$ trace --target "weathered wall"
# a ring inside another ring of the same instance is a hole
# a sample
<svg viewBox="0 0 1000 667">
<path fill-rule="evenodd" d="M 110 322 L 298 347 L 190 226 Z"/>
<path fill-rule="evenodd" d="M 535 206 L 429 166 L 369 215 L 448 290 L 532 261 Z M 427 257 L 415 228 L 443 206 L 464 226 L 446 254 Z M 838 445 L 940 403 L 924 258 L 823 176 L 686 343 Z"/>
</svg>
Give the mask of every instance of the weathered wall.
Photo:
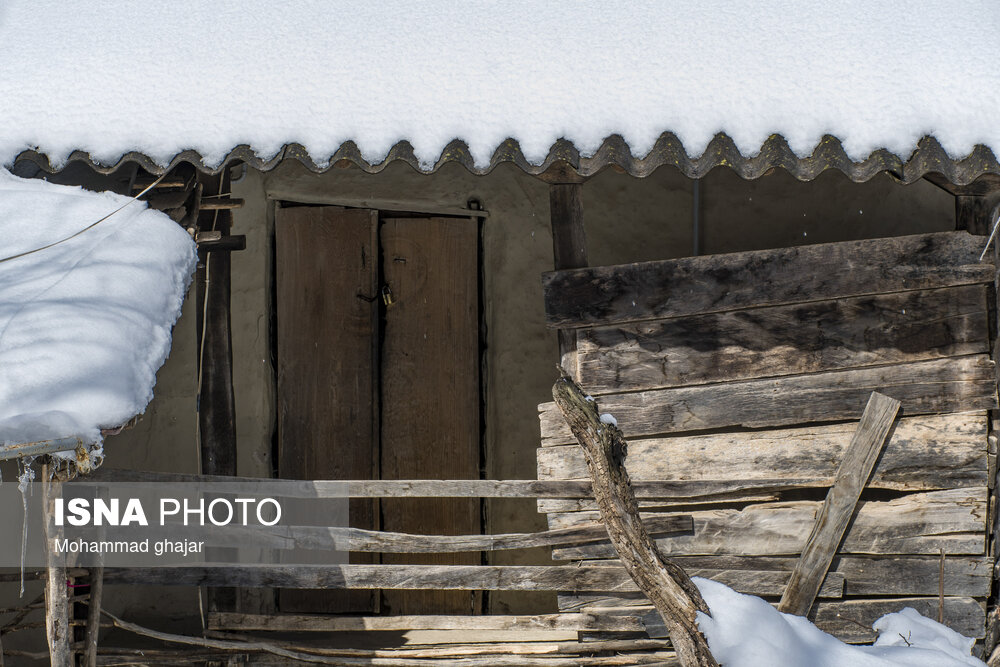
<svg viewBox="0 0 1000 667">
<path fill-rule="evenodd" d="M 511 166 L 502 166 L 485 177 L 474 177 L 456 164 L 447 165 L 432 175 L 421 175 L 399 162 L 372 176 L 355 169 L 336 169 L 318 176 L 290 163 L 266 174 L 250 171 L 232 189 L 247 205 L 236 213 L 233 233 L 247 235 L 247 250 L 233 255 L 233 325 L 240 475 L 270 475 L 274 420 L 274 395 L 270 337 L 272 207 L 267 197 L 315 203 L 330 203 L 396 210 L 418 210 L 465 206 L 468 199 L 479 199 L 490 214 L 483 226 L 483 272 L 487 337 L 485 356 L 487 475 L 492 478 L 534 478 L 538 427 L 535 405 L 548 399 L 557 355 L 556 336 L 544 327 L 540 274 L 552 266 L 547 185 Z M 799 183 L 782 171 L 748 183 L 726 169 L 716 169 L 702 183 L 702 247 L 707 253 L 952 229 L 953 198 L 925 182 L 899 187 L 886 175 L 865 184 L 852 184 L 838 172 L 827 172 L 812 183 Z M 692 245 L 692 182 L 666 167 L 642 181 L 607 170 L 584 185 L 584 206 L 591 265 L 689 256 Z M 193 472 L 198 467 L 195 440 L 195 337 L 192 298 L 176 328 L 172 355 L 159 374 L 155 399 L 136 428 L 107 440 L 107 466 Z M 136 620 L 167 614 L 194 613 L 196 603 L 192 591 L 132 591 L 115 596 L 118 609 Z M 488 529 L 493 532 L 533 531 L 546 527 L 531 501 L 497 500 L 488 502 Z M 554 597 L 547 594 L 495 594 L 491 598 L 494 611 L 509 613 L 540 612 L 554 607 Z M 500 552 L 493 559 L 498 564 L 550 562 L 544 552 Z"/>
</svg>

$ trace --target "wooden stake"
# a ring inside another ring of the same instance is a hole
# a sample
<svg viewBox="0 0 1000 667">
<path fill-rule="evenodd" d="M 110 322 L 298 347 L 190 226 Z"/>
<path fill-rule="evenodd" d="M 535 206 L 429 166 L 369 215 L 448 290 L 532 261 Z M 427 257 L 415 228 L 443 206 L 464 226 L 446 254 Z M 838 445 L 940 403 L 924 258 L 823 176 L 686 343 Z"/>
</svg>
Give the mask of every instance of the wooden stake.
<svg viewBox="0 0 1000 667">
<path fill-rule="evenodd" d="M 101 609 L 103 590 L 103 566 L 89 569 L 90 577 L 90 595 L 86 630 L 84 667 L 97 667 L 97 653 L 100 625 Z"/>
<path fill-rule="evenodd" d="M 555 401 L 585 453 L 596 500 L 611 541 L 628 573 L 661 614 L 682 667 L 719 667 L 697 625 L 696 612 L 709 613 L 709 609 L 697 588 L 681 567 L 662 556 L 640 519 L 637 505 L 624 464 L 628 446 L 617 426 L 601 421 L 594 401 L 587 398 L 576 383 L 565 375 L 553 385 L 552 393 Z"/>
<path fill-rule="evenodd" d="M 65 565 L 60 565 L 52 549 L 53 541 L 58 538 L 61 531 L 49 523 L 53 514 L 54 500 L 60 493 L 62 484 L 51 479 L 51 471 L 49 465 L 44 465 L 42 469 L 43 503 L 48 567 L 45 593 L 46 611 L 46 629 L 51 665 L 60 667 L 72 665 L 72 661 L 67 592 L 67 575 Z"/>
<path fill-rule="evenodd" d="M 845 533 L 861 494 L 873 470 L 900 406 L 899 401 L 873 391 L 823 505 L 778 607 L 779 611 L 804 616 L 809 612 Z"/>
</svg>

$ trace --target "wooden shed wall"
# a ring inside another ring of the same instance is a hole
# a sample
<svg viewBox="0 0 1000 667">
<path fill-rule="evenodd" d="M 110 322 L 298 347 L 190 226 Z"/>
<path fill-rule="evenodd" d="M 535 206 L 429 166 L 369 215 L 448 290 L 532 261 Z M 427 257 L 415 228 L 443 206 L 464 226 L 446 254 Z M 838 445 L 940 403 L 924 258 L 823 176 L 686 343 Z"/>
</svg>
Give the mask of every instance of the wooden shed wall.
<svg viewBox="0 0 1000 667">
<path fill-rule="evenodd" d="M 658 539 L 659 546 L 695 575 L 704 572 L 750 594 L 777 596 L 795 563 L 870 393 L 877 390 L 903 402 L 899 418 L 810 615 L 820 627 L 852 643 L 872 640 L 871 623 L 882 614 L 910 605 L 969 636 L 985 636 L 985 606 L 992 582 L 991 498 L 995 465 L 987 411 L 997 408 L 996 373 L 991 355 L 995 267 L 978 259 L 983 240 L 962 231 L 553 272 L 545 276 L 548 324 L 576 332 L 576 376 L 604 412 L 613 414 L 630 443 L 626 463 L 633 482 L 674 482 L 672 498 L 642 498 L 639 505 L 649 519 L 683 511 L 695 519 L 692 533 Z M 540 405 L 542 446 L 538 451 L 539 480 L 586 480 L 587 467 L 554 403 Z M 650 605 L 639 593 L 563 593 L 559 609 L 631 614 Z M 552 530 L 597 521 L 596 508 L 590 500 L 544 499 L 538 502 Z M 615 554 L 608 543 L 555 548 L 553 558 L 610 565 Z"/>
</svg>

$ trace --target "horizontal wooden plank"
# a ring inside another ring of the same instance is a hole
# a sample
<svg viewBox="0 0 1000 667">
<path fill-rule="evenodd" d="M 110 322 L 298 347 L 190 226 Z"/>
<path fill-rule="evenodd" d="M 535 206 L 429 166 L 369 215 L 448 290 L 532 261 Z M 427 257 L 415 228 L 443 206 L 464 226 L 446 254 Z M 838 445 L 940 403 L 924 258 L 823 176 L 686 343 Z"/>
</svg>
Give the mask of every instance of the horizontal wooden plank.
<svg viewBox="0 0 1000 667">
<path fill-rule="evenodd" d="M 685 508 L 710 505 L 716 507 L 727 505 L 777 501 L 781 499 L 781 495 L 777 491 L 773 493 L 759 493 L 735 492 L 725 497 L 718 496 L 707 499 L 696 498 L 689 500 L 678 498 L 656 499 L 645 499 L 637 500 L 638 507 L 644 511 L 665 510 L 681 506 Z M 597 510 L 597 505 L 593 499 L 539 499 L 536 503 L 538 513 L 558 513 Z M 788 490 L 792 488 L 812 488 L 808 486 L 789 487 L 779 480 L 776 486 L 782 490 Z"/>
<path fill-rule="evenodd" d="M 943 548 L 946 554 L 980 555 L 984 553 L 988 496 L 986 487 L 909 494 L 889 501 L 862 501 L 840 548 L 842 554 L 936 554 Z M 685 534 L 657 540 L 664 555 L 795 555 L 800 553 L 811 530 L 821 503 L 814 500 L 751 505 L 741 509 L 696 510 L 688 512 L 695 519 L 694 535 Z M 608 542 L 584 546 L 554 549 L 553 558 L 561 560 L 614 557 L 614 551 Z M 595 521 L 599 513 L 593 511 L 548 515 L 550 528 L 562 528 Z M 644 512 L 641 518 L 670 514 Z"/>
<path fill-rule="evenodd" d="M 208 629 L 233 629 L 245 631 L 312 631 L 333 632 L 436 630 L 514 631 L 541 630 L 628 632 L 641 632 L 645 629 L 638 618 L 623 616 L 600 616 L 588 613 L 563 613 L 536 615 L 413 615 L 391 616 L 350 616 L 279 614 L 259 615 L 221 612 L 209 614 L 206 619 Z"/>
<path fill-rule="evenodd" d="M 578 330 L 577 361 L 582 388 L 593 394 L 692 385 L 891 364 L 989 352 L 986 285 L 977 285 L 946 289 L 889 294 L 756 309 Z"/>
<path fill-rule="evenodd" d="M 623 567 L 603 565 L 542 566 L 355 565 L 305 567 L 271 566 L 215 568 L 109 568 L 104 572 L 108 584 L 147 583 L 153 585 L 253 586 L 299 588 L 430 590 L 480 590 L 605 592 L 636 593 L 639 589 Z M 786 571 L 717 570 L 709 568 L 697 568 L 698 575 L 732 585 L 742 592 L 758 595 L 777 595 L 782 590 L 790 573 Z M 846 580 L 835 572 L 824 585 L 821 594 L 825 597 L 842 597 Z"/>
<path fill-rule="evenodd" d="M 997 403 L 994 364 L 986 355 L 969 356 L 871 368 L 826 372 L 806 375 L 607 395 L 598 400 L 601 412 L 613 414 L 627 438 L 668 433 L 737 427 L 758 428 L 858 419 L 871 393 L 877 391 L 901 401 L 905 416 L 996 409 Z M 575 442 L 569 429 L 554 403 L 539 405 L 542 446 Z"/>
<path fill-rule="evenodd" d="M 834 559 L 830 572 L 845 578 L 845 596 L 937 596 L 940 577 L 940 556 L 839 556 Z M 990 594 L 993 562 L 988 556 L 947 556 L 944 566 L 944 594 L 950 596 L 986 597 Z M 700 570 L 732 571 L 736 570 L 789 572 L 794 566 L 797 557 L 723 556 L 671 556 L 672 560 L 689 572 Z M 595 607 L 640 605 L 648 603 L 640 593 L 582 593 L 560 595 L 560 611 L 574 611 Z M 586 565 L 604 564 L 618 567 L 618 560 L 603 561 L 587 561 Z"/>
<path fill-rule="evenodd" d="M 944 624 L 965 636 L 979 639 L 985 636 L 985 619 L 984 602 L 967 597 L 944 597 L 942 606 L 938 597 L 898 597 L 886 598 L 820 601 L 814 605 L 808 617 L 820 629 L 837 637 L 847 643 L 871 643 L 876 637 L 876 633 L 871 629 L 874 622 L 887 613 L 897 612 L 906 607 L 912 607 L 925 616 L 936 620 L 940 604 L 943 609 Z M 650 636 L 661 637 L 666 635 L 660 618 L 650 606 L 617 607 L 594 608 L 594 614 L 638 616 L 642 619 Z"/>
<path fill-rule="evenodd" d="M 543 274 L 547 325 L 554 328 L 568 328 L 666 318 L 755 307 L 993 282 L 993 265 L 978 262 L 983 241 L 964 232 L 939 233 L 802 246 L 611 266 L 557 271 Z"/>
<path fill-rule="evenodd" d="M 650 480 L 733 480 L 733 495 L 743 489 L 748 495 L 769 490 L 828 487 L 849 443 L 855 424 L 847 422 L 810 427 L 631 440 L 625 464 L 634 483 Z M 898 420 L 875 471 L 868 483 L 869 488 L 911 491 L 984 486 L 988 485 L 987 436 L 987 415 L 983 412 L 912 417 Z M 586 479 L 589 475 L 582 450 L 577 444 L 540 448 L 537 452 L 537 474 L 540 479 Z M 559 507 L 587 509 L 593 500 L 539 500 L 542 511 L 559 511 Z M 772 487 L 748 485 L 750 481 L 766 482 L 773 481 Z"/>
<path fill-rule="evenodd" d="M 566 529 L 524 533 L 460 535 L 429 535 L 367 530 L 347 527 L 279 526 L 228 527 L 224 531 L 212 526 L 170 526 L 171 539 L 199 540 L 209 547 L 232 547 L 285 550 L 296 549 L 380 553 L 452 553 L 508 550 L 580 544 L 608 539 L 604 524 L 595 523 Z M 689 515 L 672 515 L 650 519 L 645 525 L 652 536 L 693 531 L 693 521 Z M 162 526 L 149 528 L 111 527 L 106 529 L 107 539 L 118 540 L 152 539 L 162 535 Z"/>
</svg>

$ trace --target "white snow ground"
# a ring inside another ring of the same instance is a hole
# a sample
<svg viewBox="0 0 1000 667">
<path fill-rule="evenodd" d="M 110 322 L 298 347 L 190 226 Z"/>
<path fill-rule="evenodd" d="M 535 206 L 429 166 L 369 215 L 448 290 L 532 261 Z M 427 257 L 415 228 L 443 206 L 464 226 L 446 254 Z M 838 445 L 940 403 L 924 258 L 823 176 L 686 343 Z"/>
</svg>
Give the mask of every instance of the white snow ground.
<svg viewBox="0 0 1000 667">
<path fill-rule="evenodd" d="M 179 151 L 195 149 L 214 165 L 238 144 L 249 144 L 262 156 L 274 156 L 288 141 L 304 144 L 316 162 L 323 162 L 344 142 L 353 139 L 369 162 L 379 162 L 395 142 L 409 139 L 423 164 L 432 164 L 451 139 L 465 139 L 478 166 L 487 165 L 496 146 L 512 136 L 530 161 L 540 163 L 556 139 L 569 138 L 584 155 L 592 154 L 609 134 L 622 134 L 637 157 L 645 154 L 664 130 L 678 134 L 690 156 L 699 156 L 715 133 L 726 131 L 745 155 L 754 155 L 770 134 L 781 133 L 799 156 L 809 155 L 824 134 L 835 134 L 855 161 L 882 147 L 906 158 L 923 135 L 934 135 L 953 158 L 964 156 L 979 142 L 1000 153 L 1000 38 L 1000 4 L 992 0 L 917 2 L 763 0 L 751 3 L 734 0 L 541 3 L 532 0 L 406 1 L 303 0 L 293 3 L 251 0 L 190 3 L 162 0 L 139 3 L 95 3 L 88 0 L 8 0 L 0 5 L 0 43 L 5 45 L 0 80 L 0 164 L 9 164 L 20 151 L 34 147 L 59 162 L 78 148 L 107 163 L 138 149 L 164 164 Z"/>
<path fill-rule="evenodd" d="M 712 617 L 698 613 L 698 623 L 716 660 L 727 667 L 984 667 L 985 663 L 971 656 L 973 641 L 909 608 L 882 617 L 873 625 L 880 635 L 873 646 L 848 645 L 819 629 L 805 618 L 780 613 L 761 598 L 738 593 L 720 583 L 696 577 L 695 582 L 709 606 Z"/>
<path fill-rule="evenodd" d="M 10 444 L 76 436 L 88 443 L 100 443 L 100 428 L 118 426 L 143 411 L 152 397 L 156 373 L 170 352 L 171 334 L 196 262 L 195 244 L 181 227 L 165 215 L 137 201 L 86 232 L 63 243 L 12 260 L 5 259 L 68 237 L 117 209 L 130 199 L 117 195 L 17 178 L 0 168 L 0 434 L 0 444 Z"/>
</svg>

